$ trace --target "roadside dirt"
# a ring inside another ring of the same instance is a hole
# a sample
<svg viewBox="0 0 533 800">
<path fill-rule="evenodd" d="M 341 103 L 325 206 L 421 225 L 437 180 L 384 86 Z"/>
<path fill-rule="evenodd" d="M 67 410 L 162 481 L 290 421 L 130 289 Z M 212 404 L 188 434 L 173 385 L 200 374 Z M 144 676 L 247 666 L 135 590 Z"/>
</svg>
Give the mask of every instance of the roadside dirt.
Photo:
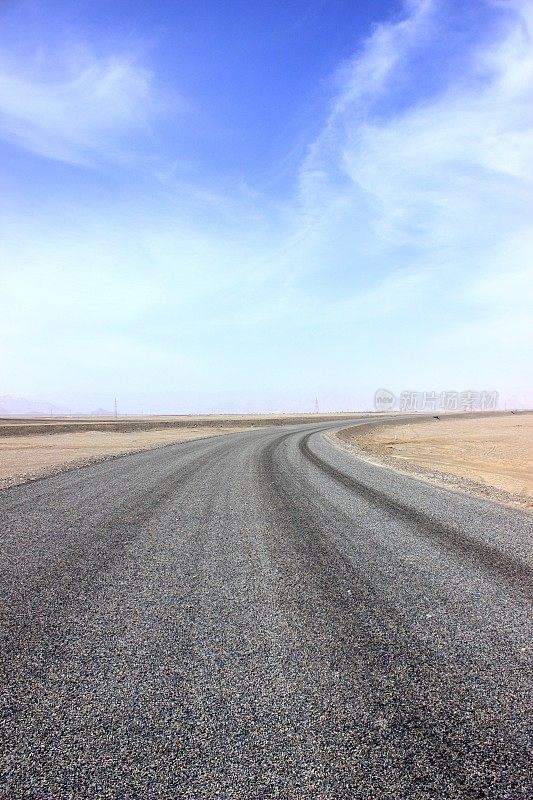
<svg viewBox="0 0 533 800">
<path fill-rule="evenodd" d="M 473 418 L 465 417 L 443 418 L 410 423 L 345 429 L 332 435 L 335 441 L 365 457 L 378 463 L 408 472 L 442 485 L 463 490 L 524 508 L 533 508 L 533 411 Z"/>
</svg>

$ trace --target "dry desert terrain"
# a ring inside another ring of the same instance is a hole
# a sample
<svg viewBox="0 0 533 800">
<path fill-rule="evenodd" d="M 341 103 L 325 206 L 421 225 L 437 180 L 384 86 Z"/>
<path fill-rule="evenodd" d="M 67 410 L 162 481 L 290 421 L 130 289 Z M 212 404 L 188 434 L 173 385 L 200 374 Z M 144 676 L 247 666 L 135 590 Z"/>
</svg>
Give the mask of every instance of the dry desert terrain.
<svg viewBox="0 0 533 800">
<path fill-rule="evenodd" d="M 335 437 L 345 445 L 385 464 L 411 472 L 440 483 L 527 507 L 533 507 L 533 412 L 517 412 L 476 416 L 442 416 L 438 419 L 401 424 L 376 425 L 366 428 L 352 428 L 336 433 Z"/>
</svg>

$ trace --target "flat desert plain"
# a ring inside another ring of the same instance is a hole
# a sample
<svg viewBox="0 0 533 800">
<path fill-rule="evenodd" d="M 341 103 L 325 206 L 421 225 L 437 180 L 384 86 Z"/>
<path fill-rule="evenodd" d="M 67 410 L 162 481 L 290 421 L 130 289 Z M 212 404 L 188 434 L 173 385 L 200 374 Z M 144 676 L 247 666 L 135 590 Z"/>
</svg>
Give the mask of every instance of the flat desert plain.
<svg viewBox="0 0 533 800">
<path fill-rule="evenodd" d="M 386 465 L 406 470 L 450 487 L 455 487 L 525 507 L 533 507 L 533 412 L 516 412 L 481 416 L 453 416 L 404 424 L 391 424 L 366 428 L 349 428 L 334 434 L 343 444 Z"/>
<path fill-rule="evenodd" d="M 360 415 L 351 413 L 324 415 L 308 414 L 188 416 L 96 418 L 92 417 L 80 418 L 65 417 L 8 419 L 0 420 L 0 488 L 5 488 L 78 466 L 124 454 L 212 436 L 218 436 L 273 425 L 297 424 L 302 422 L 352 419 Z"/>
</svg>

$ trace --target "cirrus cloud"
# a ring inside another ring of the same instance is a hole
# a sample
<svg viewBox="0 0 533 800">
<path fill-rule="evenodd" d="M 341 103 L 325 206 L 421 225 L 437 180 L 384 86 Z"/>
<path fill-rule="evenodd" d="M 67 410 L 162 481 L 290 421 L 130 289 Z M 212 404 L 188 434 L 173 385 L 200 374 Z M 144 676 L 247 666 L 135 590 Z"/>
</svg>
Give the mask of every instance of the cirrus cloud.
<svg viewBox="0 0 533 800">
<path fill-rule="evenodd" d="M 125 57 L 113 56 L 105 59 L 89 59 L 85 57 L 82 62 L 64 66 L 60 76 L 43 77 L 43 66 L 41 62 L 38 78 L 4 59 L 0 59 L 0 131 L 5 138 L 37 154 L 56 160 L 85 165 L 100 160 L 120 160 L 126 157 L 132 146 L 130 141 L 133 134 L 147 133 L 155 106 L 152 73 Z"/>
</svg>

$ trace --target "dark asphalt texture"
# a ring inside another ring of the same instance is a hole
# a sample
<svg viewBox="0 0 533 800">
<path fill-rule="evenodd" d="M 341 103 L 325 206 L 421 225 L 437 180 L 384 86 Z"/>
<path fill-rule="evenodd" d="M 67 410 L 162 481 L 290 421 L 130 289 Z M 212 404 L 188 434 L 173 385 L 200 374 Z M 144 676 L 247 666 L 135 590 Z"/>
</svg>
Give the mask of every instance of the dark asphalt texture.
<svg viewBox="0 0 533 800">
<path fill-rule="evenodd" d="M 531 762 L 532 520 L 526 513 L 439 488 L 351 457 L 322 435 L 332 423 L 257 430 L 129 455 L 0 492 L 0 684 L 0 798 L 36 800 L 290 798 L 417 798 L 487 798 L 515 800 L 533 797 Z"/>
</svg>

